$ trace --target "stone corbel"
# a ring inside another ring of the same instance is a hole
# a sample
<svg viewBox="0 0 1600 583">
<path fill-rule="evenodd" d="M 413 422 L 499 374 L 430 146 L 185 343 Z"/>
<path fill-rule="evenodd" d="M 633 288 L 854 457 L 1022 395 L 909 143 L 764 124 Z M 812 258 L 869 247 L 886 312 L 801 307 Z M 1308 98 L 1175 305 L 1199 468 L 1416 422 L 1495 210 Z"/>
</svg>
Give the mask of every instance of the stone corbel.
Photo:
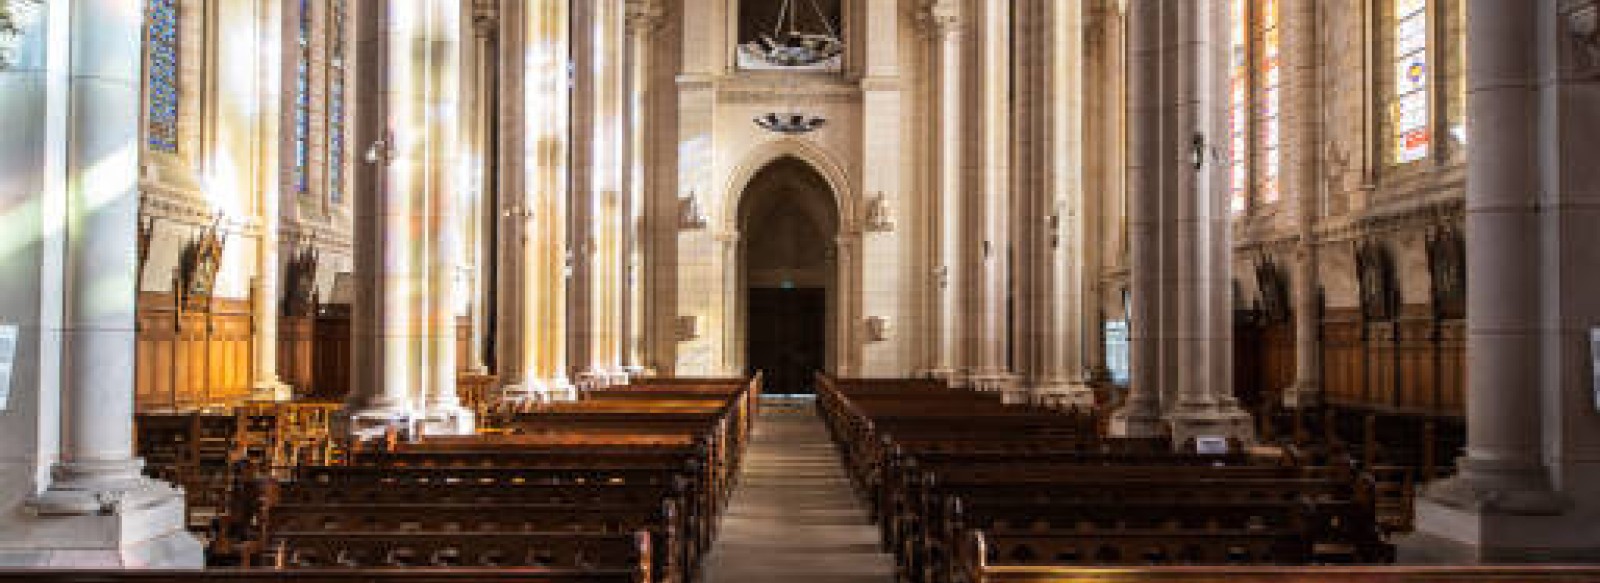
<svg viewBox="0 0 1600 583">
<path fill-rule="evenodd" d="M 695 193 L 691 190 L 686 196 L 679 199 L 678 203 L 678 225 L 680 230 L 701 230 L 707 226 L 707 219 L 697 200 Z"/>
<path fill-rule="evenodd" d="M 868 342 L 882 342 L 888 340 L 892 331 L 891 325 L 887 318 L 875 316 L 865 318 L 866 338 Z"/>
<path fill-rule="evenodd" d="M 865 230 L 873 232 L 890 232 L 895 228 L 889 203 L 881 192 L 874 195 L 867 203 L 867 213 L 865 219 Z"/>
<path fill-rule="evenodd" d="M 680 342 L 686 342 L 695 340 L 699 338 L 698 325 L 697 317 L 693 315 L 677 316 L 674 323 L 675 335 L 676 340 Z"/>
</svg>

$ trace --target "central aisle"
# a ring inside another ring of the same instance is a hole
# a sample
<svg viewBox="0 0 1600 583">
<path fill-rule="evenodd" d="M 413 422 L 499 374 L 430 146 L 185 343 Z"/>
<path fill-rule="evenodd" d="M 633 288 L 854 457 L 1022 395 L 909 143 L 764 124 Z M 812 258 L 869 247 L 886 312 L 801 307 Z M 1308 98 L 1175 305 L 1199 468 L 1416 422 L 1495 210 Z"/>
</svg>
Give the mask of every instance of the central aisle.
<svg viewBox="0 0 1600 583">
<path fill-rule="evenodd" d="M 704 583 L 802 582 L 807 583 L 888 583 L 894 580 L 893 556 L 879 552 L 878 535 L 863 504 L 855 495 L 823 425 L 807 400 L 804 407 L 764 403 L 752 438 L 737 487 L 705 566 Z"/>
</svg>

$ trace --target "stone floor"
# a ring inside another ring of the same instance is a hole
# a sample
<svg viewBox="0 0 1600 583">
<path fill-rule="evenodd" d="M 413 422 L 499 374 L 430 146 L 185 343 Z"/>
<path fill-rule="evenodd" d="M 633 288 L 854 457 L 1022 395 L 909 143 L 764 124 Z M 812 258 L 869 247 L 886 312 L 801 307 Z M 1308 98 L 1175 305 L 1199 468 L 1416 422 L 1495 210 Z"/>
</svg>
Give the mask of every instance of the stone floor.
<svg viewBox="0 0 1600 583">
<path fill-rule="evenodd" d="M 855 495 L 822 423 L 802 401 L 765 402 L 732 501 L 723 519 L 717 540 L 705 562 L 703 583 L 803 582 L 808 583 L 887 583 L 893 581 L 894 562 L 890 555 L 880 552 L 878 534 L 859 498 Z"/>
</svg>

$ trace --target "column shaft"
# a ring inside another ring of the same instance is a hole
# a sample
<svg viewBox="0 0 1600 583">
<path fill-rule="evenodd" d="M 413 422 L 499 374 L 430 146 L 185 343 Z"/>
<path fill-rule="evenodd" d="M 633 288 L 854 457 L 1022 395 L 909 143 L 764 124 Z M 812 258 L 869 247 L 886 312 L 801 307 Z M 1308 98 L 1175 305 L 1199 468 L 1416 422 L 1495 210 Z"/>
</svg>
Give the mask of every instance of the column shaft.
<svg viewBox="0 0 1600 583">
<path fill-rule="evenodd" d="M 1287 0 L 1281 26 L 1284 31 L 1286 85 L 1284 95 L 1286 135 L 1283 152 L 1284 182 L 1294 203 L 1298 238 L 1291 281 L 1295 339 L 1295 378 L 1293 386 L 1283 389 L 1284 404 L 1291 407 L 1305 407 L 1319 403 L 1321 396 L 1321 354 L 1318 289 L 1317 244 L 1315 230 L 1319 188 L 1316 170 L 1319 166 L 1318 149 L 1320 145 L 1316 54 L 1317 1 L 1313 0 Z"/>
<path fill-rule="evenodd" d="M 1010 122 L 1011 108 L 1011 2 L 983 2 L 981 18 L 981 43 L 978 54 L 983 80 L 979 93 L 981 121 L 981 185 L 975 195 L 981 197 L 974 209 L 980 214 L 978 229 L 981 248 L 978 260 L 980 279 L 975 287 L 977 312 L 974 323 L 977 327 L 973 385 L 980 390 L 1009 391 L 1016 380 L 1010 372 L 1007 356 L 1009 322 L 1007 316 L 1010 284 L 1009 271 L 1012 251 L 1009 215 L 1011 200 Z"/>
<path fill-rule="evenodd" d="M 964 221 L 962 199 L 963 142 L 962 131 L 962 63 L 961 28 L 958 9 L 954 3 L 942 3 L 930 6 L 930 19 L 935 32 L 938 116 L 938 211 L 937 240 L 939 266 L 936 275 L 938 325 L 938 343 L 931 375 L 953 381 L 962 367 L 961 341 L 964 333 L 962 316 L 963 294 L 967 278 L 962 261 L 963 250 L 962 225 Z"/>
<path fill-rule="evenodd" d="M 1113 415 L 1110 431 L 1118 435 L 1154 435 L 1159 429 L 1160 378 L 1156 319 L 1160 316 L 1158 295 L 1160 260 L 1159 218 L 1160 214 L 1161 107 L 1160 20 L 1161 1 L 1157 0 L 1129 0 L 1127 14 L 1128 48 L 1127 87 L 1129 103 L 1127 124 L 1128 162 L 1128 235 L 1130 247 L 1130 291 L 1132 295 L 1129 308 L 1130 385 L 1124 406 Z"/>
</svg>

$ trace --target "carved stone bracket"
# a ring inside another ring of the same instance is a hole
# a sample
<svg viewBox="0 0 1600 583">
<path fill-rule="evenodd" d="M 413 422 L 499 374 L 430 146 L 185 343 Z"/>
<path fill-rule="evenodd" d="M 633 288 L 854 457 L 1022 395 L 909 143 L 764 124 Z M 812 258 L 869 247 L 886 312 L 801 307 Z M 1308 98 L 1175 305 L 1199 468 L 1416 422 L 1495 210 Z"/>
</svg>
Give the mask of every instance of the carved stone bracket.
<svg viewBox="0 0 1600 583">
<path fill-rule="evenodd" d="M 1579 74 L 1586 77 L 1600 77 L 1600 0 L 1581 0 L 1573 2 L 1569 2 L 1563 11 L 1570 36 L 1576 47 L 1576 69 Z"/>
</svg>

